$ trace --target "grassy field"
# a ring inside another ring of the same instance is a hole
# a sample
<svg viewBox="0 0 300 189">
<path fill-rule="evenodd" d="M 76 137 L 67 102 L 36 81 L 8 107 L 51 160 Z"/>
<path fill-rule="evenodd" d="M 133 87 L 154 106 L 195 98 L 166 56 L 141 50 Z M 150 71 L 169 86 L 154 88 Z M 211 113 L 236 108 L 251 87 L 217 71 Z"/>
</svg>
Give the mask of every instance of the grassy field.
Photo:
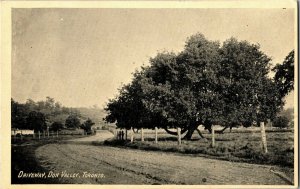
<svg viewBox="0 0 300 189">
<path fill-rule="evenodd" d="M 145 142 L 141 142 L 139 133 L 134 135 L 135 139 L 133 143 L 114 140 L 106 141 L 104 144 L 116 146 L 114 145 L 138 149 L 160 151 L 177 152 L 187 154 L 194 154 L 208 156 L 215 158 L 232 161 L 237 161 L 253 163 L 277 165 L 284 167 L 294 168 L 294 135 L 293 130 L 266 129 L 268 153 L 264 154 L 261 149 L 261 136 L 259 128 L 247 129 L 240 128 L 242 129 L 234 129 L 230 134 L 229 130 L 222 134 L 215 134 L 216 145 L 215 149 L 211 147 L 211 135 L 206 131 L 201 131 L 206 138 L 207 139 L 200 139 L 199 135 L 195 132 L 191 141 L 183 140 L 180 146 L 177 145 L 177 138 L 162 131 L 160 131 L 158 135 L 159 139 L 158 145 L 154 143 L 154 132 L 151 130 L 146 130 L 144 133 Z M 128 134 L 128 139 L 131 137 Z"/>
</svg>

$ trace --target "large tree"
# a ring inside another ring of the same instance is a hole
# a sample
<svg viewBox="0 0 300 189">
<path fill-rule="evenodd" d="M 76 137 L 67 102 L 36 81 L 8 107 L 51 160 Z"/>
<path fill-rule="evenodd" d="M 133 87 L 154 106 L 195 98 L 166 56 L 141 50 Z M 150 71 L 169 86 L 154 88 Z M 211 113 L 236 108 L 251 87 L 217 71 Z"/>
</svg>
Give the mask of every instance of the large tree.
<svg viewBox="0 0 300 189">
<path fill-rule="evenodd" d="M 31 111 L 26 119 L 27 128 L 29 129 L 33 129 L 35 132 L 40 131 L 46 130 L 47 128 L 46 122 L 46 118 L 44 114 L 40 112 L 34 111 L 32 111 L 32 113 Z"/>
<path fill-rule="evenodd" d="M 52 123 L 50 129 L 51 130 L 55 131 L 59 131 L 59 130 L 63 129 L 64 125 L 60 122 L 56 121 Z"/>
<path fill-rule="evenodd" d="M 81 129 L 83 129 L 86 133 L 91 134 L 92 128 L 92 127 L 95 123 L 89 118 L 82 124 L 80 125 Z"/>
<path fill-rule="evenodd" d="M 80 121 L 77 115 L 76 114 L 72 114 L 68 116 L 65 122 L 65 125 L 67 128 L 71 128 L 75 129 L 80 127 Z"/>
<path fill-rule="evenodd" d="M 24 105 L 17 102 L 13 99 L 11 99 L 11 127 L 14 128 L 20 128 L 18 129 L 26 128 L 26 118 L 28 114 L 27 113 L 26 107 Z"/>
<path fill-rule="evenodd" d="M 288 93 L 294 89 L 294 50 L 292 50 L 285 59 L 282 64 L 278 64 L 272 69 L 276 72 L 274 78 L 276 83 L 279 88 L 280 93 L 282 97 L 286 96 Z"/>
<path fill-rule="evenodd" d="M 141 128 L 151 128 L 155 126 L 162 126 L 154 122 L 162 119 L 160 118 L 155 118 L 155 115 L 150 112 L 145 106 L 143 102 L 145 101 L 145 95 L 141 87 L 142 80 L 144 76 L 144 69 L 143 71 L 134 73 L 134 77 L 135 76 L 131 84 L 126 85 L 119 89 L 119 93 L 120 93 L 118 97 L 109 101 L 105 110 L 109 112 L 105 119 L 108 122 L 114 123 L 115 121 L 118 128 L 124 128 L 129 129 L 132 127 L 137 130 Z"/>
<path fill-rule="evenodd" d="M 224 126 L 225 128 L 240 125 L 248 126 L 255 121 L 265 121 L 269 118 L 273 118 L 282 106 L 282 100 L 275 82 L 268 77 L 270 63 L 271 59 L 267 56 L 259 49 L 259 45 L 254 45 L 244 41 L 239 41 L 233 38 L 226 40 L 222 46 L 218 42 L 207 40 L 202 34 L 197 34 L 188 38 L 184 50 L 178 54 L 170 53 L 166 52 L 160 53 L 155 57 L 150 59 L 150 66 L 142 68 L 142 70 L 134 75 L 133 82 L 121 89 L 119 96 L 108 103 L 107 109 L 109 114 L 106 120 L 110 122 L 117 122 L 117 126 L 125 128 L 132 126 L 135 127 L 148 127 L 153 128 L 158 125 L 166 130 L 169 134 L 177 134 L 169 130 L 170 128 L 181 127 L 183 133 L 187 131 L 185 136 L 188 140 L 201 123 L 210 131 L 213 124 L 218 124 Z"/>
</svg>

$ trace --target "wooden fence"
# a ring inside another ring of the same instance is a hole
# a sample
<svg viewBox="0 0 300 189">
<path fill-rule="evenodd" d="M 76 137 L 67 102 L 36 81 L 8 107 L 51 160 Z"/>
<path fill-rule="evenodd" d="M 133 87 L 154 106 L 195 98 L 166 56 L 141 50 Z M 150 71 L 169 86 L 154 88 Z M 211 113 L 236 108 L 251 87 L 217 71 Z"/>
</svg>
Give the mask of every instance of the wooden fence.
<svg viewBox="0 0 300 189">
<path fill-rule="evenodd" d="M 122 140 L 127 141 L 128 139 L 128 132 L 130 137 L 130 142 L 132 143 L 134 142 L 136 133 L 134 133 L 132 126 L 131 129 L 127 130 L 127 129 L 116 130 L 112 132 L 117 140 Z M 265 130 L 264 122 L 261 122 L 260 125 L 261 140 L 262 148 L 263 152 L 266 153 L 268 152 L 267 147 L 266 131 Z M 214 148 L 216 147 L 215 133 L 215 129 L 213 125 L 211 128 L 211 147 Z M 181 128 L 177 127 L 179 128 L 176 128 L 177 136 L 177 144 L 180 145 L 182 144 Z M 140 130 L 140 141 L 143 142 L 145 141 L 145 137 L 144 130 L 142 127 Z M 159 128 L 155 127 L 155 134 L 154 143 L 156 143 L 157 144 L 159 140 L 158 135 L 158 129 Z"/>
</svg>

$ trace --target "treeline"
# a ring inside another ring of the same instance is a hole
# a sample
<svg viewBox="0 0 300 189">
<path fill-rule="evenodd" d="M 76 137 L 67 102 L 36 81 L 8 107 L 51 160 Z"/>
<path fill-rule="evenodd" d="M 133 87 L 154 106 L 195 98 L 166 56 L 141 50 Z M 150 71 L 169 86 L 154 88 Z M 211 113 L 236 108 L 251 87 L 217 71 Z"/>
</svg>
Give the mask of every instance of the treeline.
<svg viewBox="0 0 300 189">
<path fill-rule="evenodd" d="M 91 133 L 91 126 L 94 125 L 93 121 L 88 118 L 84 120 L 82 119 L 81 114 L 79 110 L 75 108 L 71 108 L 63 106 L 60 102 L 56 102 L 53 98 L 47 96 L 45 101 L 40 101 L 36 102 L 29 98 L 25 103 L 20 103 L 11 98 L 11 124 L 12 128 L 23 129 L 28 129 L 35 130 L 35 132 L 40 131 L 51 130 L 55 131 L 60 130 L 64 128 L 73 128 L 71 129 L 81 128 L 85 130 L 86 132 Z"/>
<path fill-rule="evenodd" d="M 147 128 L 154 129 L 154 127 L 162 128 L 171 134 L 176 134 L 170 128 L 181 128 L 181 133 L 185 133 L 185 138 L 190 139 L 196 129 L 201 136 L 198 126 L 202 125 L 211 132 L 212 125 L 223 125 L 224 129 L 241 125 L 248 127 L 255 123 L 271 121 L 276 119 L 284 104 L 283 98 L 294 88 L 294 51 L 290 52 L 282 64 L 278 64 L 271 70 L 271 58 L 261 51 L 259 45 L 231 38 L 226 40 L 221 46 L 220 42 L 206 39 L 204 35 L 199 33 L 188 38 L 182 51 L 177 54 L 170 52 L 163 52 L 150 59 L 150 66 L 146 66 L 134 73 L 132 82 L 122 87 L 119 91 L 119 96 L 109 101 L 106 108 L 108 114 L 105 119 L 107 122 L 116 123 L 119 128 L 133 129 Z M 275 76 L 270 78 L 270 71 L 275 72 Z"/>
</svg>

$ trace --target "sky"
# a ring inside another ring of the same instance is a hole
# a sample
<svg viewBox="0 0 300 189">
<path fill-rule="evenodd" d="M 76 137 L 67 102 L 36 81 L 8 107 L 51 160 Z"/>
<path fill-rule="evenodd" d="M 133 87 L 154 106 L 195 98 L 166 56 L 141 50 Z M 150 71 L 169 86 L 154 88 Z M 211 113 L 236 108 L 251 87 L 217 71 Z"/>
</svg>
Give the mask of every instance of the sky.
<svg viewBox="0 0 300 189">
<path fill-rule="evenodd" d="M 221 42 L 231 37 L 235 37 L 239 40 L 246 40 L 252 43 L 259 43 L 262 51 L 272 58 L 272 64 L 281 63 L 287 55 L 294 47 L 294 9 L 289 9 L 13 9 L 12 16 L 12 98 L 19 102 L 24 102 L 30 98 L 36 101 L 45 99 L 48 95 L 65 106 L 74 107 L 87 107 L 95 105 L 102 107 L 112 98 L 118 94 L 118 88 L 132 80 L 132 73 L 143 65 L 148 65 L 149 58 L 155 56 L 157 52 L 168 51 L 179 52 L 183 50 L 186 38 L 199 32 L 204 34 L 210 40 L 217 40 Z M 287 107 L 293 107 L 293 93 L 287 97 Z"/>
</svg>

